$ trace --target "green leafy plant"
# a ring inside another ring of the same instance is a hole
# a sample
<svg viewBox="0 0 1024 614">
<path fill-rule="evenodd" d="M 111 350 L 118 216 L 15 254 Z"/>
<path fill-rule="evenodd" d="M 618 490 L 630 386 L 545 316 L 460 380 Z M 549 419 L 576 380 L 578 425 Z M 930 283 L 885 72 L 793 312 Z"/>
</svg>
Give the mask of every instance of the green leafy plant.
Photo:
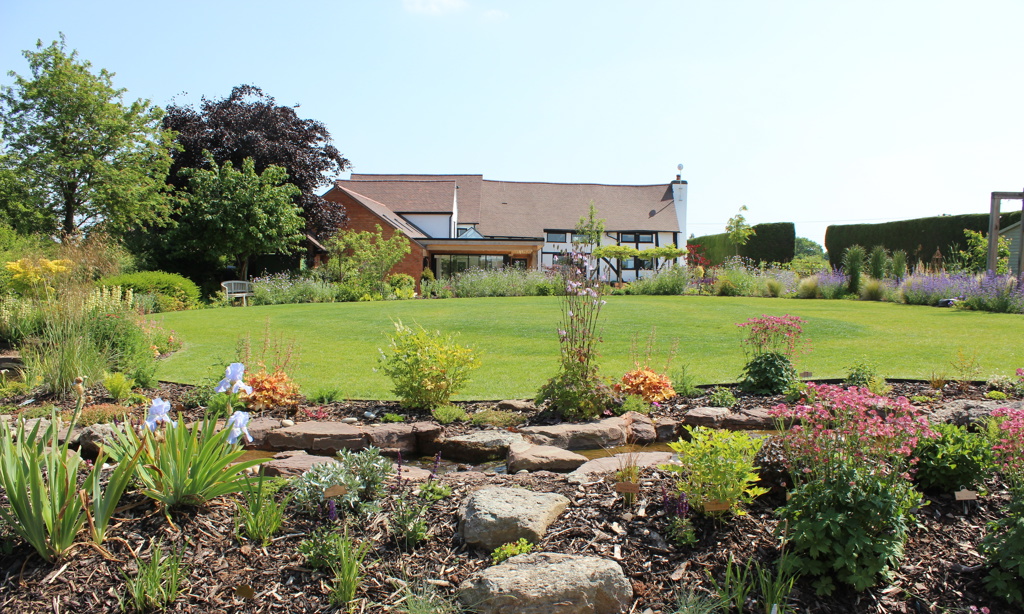
<svg viewBox="0 0 1024 614">
<path fill-rule="evenodd" d="M 687 365 L 682 365 L 673 372 L 671 379 L 672 385 L 678 396 L 684 398 L 694 398 L 702 395 L 703 391 L 697 387 L 695 377 L 690 373 Z"/>
<path fill-rule="evenodd" d="M 862 359 L 856 361 L 850 366 L 846 377 L 842 383 L 846 386 L 855 386 L 864 388 L 868 388 L 872 379 L 877 379 L 881 377 L 876 366 L 868 361 Z"/>
<path fill-rule="evenodd" d="M 429 502 L 433 502 L 441 500 L 451 496 L 452 490 L 450 486 L 434 479 L 430 479 L 419 486 L 418 496 L 424 500 Z"/>
<path fill-rule="evenodd" d="M 458 614 L 462 611 L 460 607 L 450 599 L 438 594 L 437 590 L 429 584 L 413 583 L 406 583 L 404 595 L 401 604 L 397 606 L 400 614 Z"/>
<path fill-rule="evenodd" d="M 345 491 L 334 499 L 342 511 L 360 514 L 371 513 L 377 509 L 376 501 L 384 495 L 384 484 L 394 471 L 391 461 L 381 455 L 378 448 L 370 447 L 357 453 L 347 450 L 338 451 L 337 462 L 318 463 L 291 481 L 290 485 L 296 505 L 301 509 L 308 512 L 314 511 L 326 502 L 325 492 L 330 488 L 340 486 Z"/>
<path fill-rule="evenodd" d="M 452 395 L 456 394 L 468 381 L 470 372 L 479 366 L 480 362 L 471 348 L 458 345 L 452 336 L 442 336 L 440 332 L 431 333 L 420 327 L 415 330 L 399 322 L 395 323 L 395 334 L 389 337 L 390 344 L 387 350 L 381 349 L 379 361 L 381 370 L 391 379 L 394 385 L 393 391 L 400 399 L 403 407 L 429 410 L 448 404 Z"/>
<path fill-rule="evenodd" d="M 327 387 L 317 389 L 308 399 L 314 403 L 320 405 L 329 404 L 343 399 L 344 397 L 341 388 Z"/>
<path fill-rule="evenodd" d="M 734 406 L 737 402 L 737 398 L 728 388 L 720 387 L 715 387 L 709 392 L 707 402 L 710 407 L 724 407 L 726 408 Z"/>
<path fill-rule="evenodd" d="M 526 420 L 523 416 L 515 412 L 503 410 L 490 409 L 486 409 L 476 412 L 470 416 L 470 423 L 475 426 L 481 426 L 490 425 L 504 428 L 521 424 Z"/>
<path fill-rule="evenodd" d="M 238 461 L 244 452 L 241 445 L 227 443 L 232 431 L 227 428 L 217 431 L 217 417 L 207 411 L 203 418 L 189 427 L 170 423 L 162 432 L 162 437 L 157 437 L 148 425 L 141 435 L 126 423 L 115 429 L 115 440 L 108 446 L 112 456 L 118 459 L 129 457 L 131 451 L 141 447 L 143 451 L 136 473 L 144 487 L 143 493 L 161 504 L 168 516 L 173 507 L 201 505 L 216 497 L 247 490 L 249 484 L 244 472 L 249 468 L 259 465 L 263 460 Z"/>
<path fill-rule="evenodd" d="M 255 486 L 247 479 L 247 488 L 242 491 L 243 501 L 235 501 L 236 509 L 234 528 L 236 537 L 244 536 L 259 543 L 263 547 L 267 546 L 283 524 L 284 513 L 290 499 L 287 495 L 279 501 L 274 497 L 282 484 L 276 478 L 257 477 Z"/>
<path fill-rule="evenodd" d="M 408 488 L 402 488 L 398 494 L 391 500 L 391 507 L 388 522 L 389 528 L 400 548 L 410 550 L 427 538 L 429 533 L 425 517 L 428 506 L 419 499 L 412 496 Z"/>
<path fill-rule="evenodd" d="M 129 378 L 122 373 L 116 372 L 105 376 L 102 382 L 102 386 L 106 389 L 111 398 L 116 402 L 121 402 L 128 399 L 135 385 L 135 381 Z"/>
<path fill-rule="evenodd" d="M 517 542 L 506 543 L 499 546 L 492 552 L 491 556 L 493 564 L 497 565 L 514 556 L 522 554 L 527 554 L 532 552 L 534 545 L 524 538 L 520 538 Z"/>
<path fill-rule="evenodd" d="M 182 551 L 173 548 L 165 554 L 161 545 L 157 542 L 150 540 L 150 556 L 148 561 L 139 560 L 137 572 L 133 577 L 122 571 L 126 586 L 126 594 L 120 601 L 121 608 L 124 612 L 130 609 L 139 612 L 147 612 L 158 609 L 162 610 L 175 601 L 181 592 L 186 575 Z"/>
<path fill-rule="evenodd" d="M 440 424 L 445 425 L 460 421 L 464 421 L 468 419 L 468 415 L 464 408 L 454 405 L 445 405 L 432 410 L 431 414 Z"/>
<path fill-rule="evenodd" d="M 848 293 L 856 295 L 859 294 L 866 257 L 866 251 L 861 245 L 854 245 L 847 248 L 843 255 L 843 268 L 848 278 L 847 289 Z"/>
<path fill-rule="evenodd" d="M 913 452 L 918 459 L 915 481 L 926 491 L 954 492 L 962 487 L 967 488 L 980 485 L 995 470 L 995 460 L 988 442 L 984 436 L 970 432 L 964 427 L 951 424 L 939 424 L 932 427 L 938 434 L 937 438 L 921 440 Z"/>
<path fill-rule="evenodd" d="M 614 475 L 617 482 L 639 485 L 639 468 L 636 452 L 628 452 L 628 453 L 616 455 L 618 467 Z M 636 500 L 636 493 L 629 491 L 622 491 L 621 494 L 624 504 L 627 508 L 632 507 Z"/>
<path fill-rule="evenodd" d="M 660 465 L 661 469 L 678 475 L 677 490 L 687 495 L 690 505 L 708 515 L 722 515 L 728 512 L 743 514 L 741 504 L 750 502 L 758 496 L 767 493 L 768 489 L 753 485 L 758 481 L 757 468 L 752 462 L 763 442 L 761 438 L 755 438 L 746 433 L 686 426 L 690 441 L 683 439 L 668 444 L 676 454 L 680 464 Z"/>
<path fill-rule="evenodd" d="M 786 559 L 788 554 L 784 553 L 776 564 L 774 573 L 769 569 L 762 566 L 758 561 L 753 561 L 755 586 L 759 595 L 757 605 L 764 614 L 795 614 L 796 610 L 789 602 L 795 583 L 799 576 L 787 570 Z"/>
<path fill-rule="evenodd" d="M 996 400 L 1005 400 L 1009 397 L 1007 394 L 1001 391 L 995 390 L 991 390 L 985 393 L 985 397 L 989 399 Z"/>
<path fill-rule="evenodd" d="M 755 357 L 746 364 L 740 386 L 744 391 L 756 394 L 782 394 L 797 378 L 797 373 L 790 360 L 782 354 L 774 352 L 768 352 Z"/>
<path fill-rule="evenodd" d="M 718 595 L 706 595 L 695 592 L 693 589 L 685 589 L 676 597 L 676 608 L 671 614 L 720 614 L 723 608 L 727 606 Z"/>
<path fill-rule="evenodd" d="M 334 576 L 329 598 L 332 605 L 341 606 L 346 605 L 354 599 L 361 577 L 362 562 L 371 547 L 370 541 L 357 542 L 350 538 L 347 526 L 341 534 L 330 527 L 320 527 L 299 543 L 299 552 L 305 559 L 307 565 L 312 568 L 330 570 Z"/>
<path fill-rule="evenodd" d="M 687 495 L 682 492 L 672 493 L 662 484 L 662 506 L 668 521 L 666 527 L 666 533 L 674 543 L 680 546 L 691 546 L 697 543 L 696 531 L 690 516 L 690 508 Z"/>
<path fill-rule="evenodd" d="M 724 579 L 720 585 L 712 576 L 710 579 L 724 608 L 730 610 L 734 607 L 738 613 L 746 611 L 747 598 L 754 589 L 756 580 L 750 576 L 750 568 L 736 564 L 731 554 L 726 566 Z"/>
<path fill-rule="evenodd" d="M 381 418 L 381 422 L 386 423 L 399 423 L 405 421 L 405 416 L 398 414 L 388 412 L 384 414 Z"/>
<path fill-rule="evenodd" d="M 1024 605 L 1024 498 L 1019 491 L 1010 502 L 1005 516 L 989 523 L 988 530 L 980 545 L 980 550 L 987 560 L 988 568 L 984 581 L 985 586 L 988 591 L 1014 605 Z"/>
<path fill-rule="evenodd" d="M 644 400 L 642 396 L 635 394 L 627 394 L 624 399 L 622 405 L 615 409 L 615 413 L 621 415 L 630 412 L 634 412 L 646 415 L 649 414 L 652 408 L 651 404 Z"/>
</svg>

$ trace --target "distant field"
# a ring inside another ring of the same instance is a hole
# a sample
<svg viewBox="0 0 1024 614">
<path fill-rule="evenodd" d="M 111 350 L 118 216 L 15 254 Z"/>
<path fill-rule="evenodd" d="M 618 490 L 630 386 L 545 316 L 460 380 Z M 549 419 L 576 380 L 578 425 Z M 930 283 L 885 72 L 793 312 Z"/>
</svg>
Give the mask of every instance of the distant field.
<svg viewBox="0 0 1024 614">
<path fill-rule="evenodd" d="M 338 388 L 347 398 L 390 399 L 390 381 L 374 370 L 378 353 L 396 320 L 446 332 L 460 332 L 460 341 L 479 349 L 483 363 L 460 399 L 529 398 L 557 369 L 559 351 L 556 334 L 560 314 L 558 297 L 524 297 L 290 305 L 224 308 L 161 314 L 155 317 L 185 341 L 185 348 L 160 364 L 159 379 L 192 384 L 223 373 L 223 365 L 234 360 L 237 340 L 248 332 L 257 347 L 267 325 L 272 334 L 294 342 L 299 354 L 290 371 L 307 395 L 321 388 Z M 926 378 L 934 372 L 955 376 L 951 361 L 959 349 L 977 353 L 982 379 L 996 373 L 1011 375 L 1024 364 L 1024 316 L 870 302 L 752 298 L 611 296 L 601 316 L 601 366 L 604 374 L 617 378 L 633 365 L 630 353 L 632 339 L 638 335 L 641 350 L 652 327 L 657 329 L 657 343 L 651 365 L 660 370 L 676 340 L 679 348 L 672 369 L 685 364 L 701 384 L 737 381 L 745 361 L 740 344 L 744 332 L 735 324 L 763 314 L 794 314 L 806 319 L 805 332 L 814 350 L 798 358 L 797 368 L 820 378 L 843 377 L 853 361 L 862 357 L 876 364 L 887 378 Z"/>
</svg>

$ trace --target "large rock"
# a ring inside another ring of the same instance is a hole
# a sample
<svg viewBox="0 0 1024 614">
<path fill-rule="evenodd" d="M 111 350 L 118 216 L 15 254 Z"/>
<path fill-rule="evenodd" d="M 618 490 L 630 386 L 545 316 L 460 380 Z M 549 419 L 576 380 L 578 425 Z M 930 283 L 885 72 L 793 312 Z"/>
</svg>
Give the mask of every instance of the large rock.
<svg viewBox="0 0 1024 614">
<path fill-rule="evenodd" d="M 620 416 L 595 422 L 583 423 L 566 423 L 548 426 L 533 426 L 521 428 L 520 433 L 530 442 L 539 445 L 554 446 L 570 450 L 582 450 L 618 447 L 626 444 L 627 428 L 624 420 Z"/>
<path fill-rule="evenodd" d="M 633 444 L 646 444 L 651 443 L 657 440 L 657 432 L 651 417 L 633 411 L 625 413 L 622 417 L 626 429 L 626 442 Z"/>
<path fill-rule="evenodd" d="M 733 412 L 727 408 L 703 407 L 698 407 L 689 410 L 683 417 L 683 424 L 691 426 L 701 426 L 713 428 L 717 428 L 721 427 L 722 421 Z"/>
<path fill-rule="evenodd" d="M 540 541 L 549 526 L 566 508 L 570 502 L 568 498 L 555 493 L 541 493 L 519 488 L 485 487 L 468 495 L 461 503 L 458 510 L 458 532 L 464 543 L 490 551 L 505 543 L 514 542 L 524 538 L 533 543 Z"/>
<path fill-rule="evenodd" d="M 413 425 L 418 453 L 421 456 L 432 456 L 440 451 L 444 430 L 440 425 L 432 422 L 415 422 Z"/>
<path fill-rule="evenodd" d="M 260 466 L 265 476 L 293 477 L 300 475 L 316 464 L 337 462 L 334 458 L 330 457 L 311 455 L 303 451 L 299 450 L 280 453 Z"/>
<path fill-rule="evenodd" d="M 490 567 L 461 583 L 459 597 L 464 606 L 479 614 L 617 614 L 628 610 L 632 600 L 632 585 L 623 572 L 621 566 L 613 561 L 597 557 L 551 553 L 517 555 L 499 565 Z"/>
<path fill-rule="evenodd" d="M 101 423 L 83 427 L 78 435 L 77 442 L 82 455 L 89 458 L 96 458 L 100 450 L 101 446 L 105 445 L 114 440 L 114 428 L 111 424 Z"/>
<path fill-rule="evenodd" d="M 500 410 L 513 411 L 523 411 L 532 412 L 537 410 L 536 406 L 532 401 L 524 400 L 504 400 L 496 403 L 496 408 Z"/>
<path fill-rule="evenodd" d="M 416 434 L 412 424 L 398 423 L 384 423 L 369 426 L 365 430 L 370 445 L 379 448 L 383 454 L 390 456 L 396 456 L 400 454 L 405 458 L 411 458 L 416 455 L 417 449 Z"/>
<path fill-rule="evenodd" d="M 441 451 L 444 458 L 470 463 L 477 463 L 506 458 L 512 445 L 523 442 L 523 438 L 520 434 L 502 430 L 487 430 L 465 435 L 444 439 L 441 445 Z"/>
<path fill-rule="evenodd" d="M 587 457 L 556 447 L 524 444 L 514 446 L 510 449 L 506 462 L 507 473 L 513 474 L 521 470 L 532 471 L 546 470 L 556 472 L 570 472 L 588 461 Z"/>
<path fill-rule="evenodd" d="M 678 428 L 679 430 L 679 422 L 671 418 L 658 418 L 655 424 L 657 435 L 657 441 L 661 442 L 676 441 L 679 437 Z"/>
<path fill-rule="evenodd" d="M 722 428 L 733 430 L 774 430 L 776 426 L 775 418 L 770 415 L 767 408 L 759 407 L 748 409 L 737 412 L 731 412 L 727 415 L 723 416 L 721 423 Z"/>
<path fill-rule="evenodd" d="M 580 483 L 590 482 L 612 473 L 622 468 L 628 463 L 634 464 L 641 468 L 652 467 L 672 462 L 676 458 L 673 452 L 639 452 L 630 454 L 618 454 L 614 456 L 594 459 L 580 466 L 566 477 L 569 482 Z"/>
<path fill-rule="evenodd" d="M 270 449 L 266 439 L 268 434 L 273 431 L 282 427 L 281 420 L 275 418 L 264 416 L 261 416 L 251 419 L 247 426 L 249 433 L 253 438 L 252 442 L 243 439 L 246 448 L 255 449 Z"/>
<path fill-rule="evenodd" d="M 991 400 L 957 400 L 944 403 L 928 416 L 928 420 L 933 424 L 950 423 L 960 426 L 967 426 L 972 425 L 988 417 L 994 410 L 1002 407 L 1017 408 L 1024 408 L 1024 401 L 1016 400 L 995 401 Z"/>
<path fill-rule="evenodd" d="M 298 449 L 333 454 L 343 449 L 360 450 L 368 446 L 368 438 L 365 432 L 358 427 L 337 422 L 305 421 L 290 427 L 281 428 L 267 433 L 265 440 L 269 448 L 277 450 L 294 450 Z"/>
</svg>

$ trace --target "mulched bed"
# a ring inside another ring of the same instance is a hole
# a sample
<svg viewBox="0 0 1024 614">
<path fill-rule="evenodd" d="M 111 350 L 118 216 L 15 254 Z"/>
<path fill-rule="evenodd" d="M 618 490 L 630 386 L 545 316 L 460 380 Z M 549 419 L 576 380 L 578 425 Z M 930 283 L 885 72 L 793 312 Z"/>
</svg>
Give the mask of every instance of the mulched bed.
<svg viewBox="0 0 1024 614">
<path fill-rule="evenodd" d="M 428 513 L 429 539 L 411 552 L 403 552 L 389 533 L 384 514 L 356 522 L 356 536 L 373 542 L 355 607 L 356 612 L 398 612 L 406 583 L 431 586 L 441 595 L 454 595 L 459 583 L 490 564 L 490 552 L 468 549 L 456 540 L 456 510 L 463 497 L 472 490 L 490 484 L 513 485 L 566 495 L 572 502 L 535 550 L 603 556 L 619 561 L 634 586 L 633 612 L 672 612 L 673 594 L 680 586 L 710 593 L 713 578 L 722 581 L 727 560 L 773 562 L 778 556 L 777 522 L 772 510 L 784 501 L 780 490 L 759 499 L 744 515 L 717 521 L 697 519 L 698 545 L 681 548 L 666 542 L 666 520 L 661 510 L 661 486 L 671 479 L 658 470 L 644 470 L 637 504 L 627 510 L 607 480 L 577 486 L 558 474 L 543 472 L 511 476 L 459 470 L 440 477 L 453 488 L 453 496 L 433 504 Z M 184 548 L 189 574 L 184 594 L 167 610 L 173 612 L 331 612 L 327 599 L 329 577 L 305 568 L 297 549 L 299 542 L 326 519 L 290 513 L 278 536 L 266 549 L 233 537 L 233 502 L 222 498 L 198 510 L 183 510 L 172 515 L 173 527 L 149 500 L 138 494 L 127 494 L 112 526 L 106 546 L 114 559 L 109 560 L 94 549 L 82 545 L 56 565 L 45 564 L 24 544 L 0 556 L 0 612 L 115 612 L 124 589 L 123 573 L 133 573 L 136 557 L 147 558 L 152 538 Z M 946 494 L 927 497 L 906 549 L 906 555 L 892 582 L 859 594 L 841 590 L 827 598 L 818 597 L 808 585 L 798 582 L 792 598 L 800 611 L 825 614 L 963 612 L 972 605 L 989 607 L 994 614 L 1020 612 L 988 597 L 982 586 L 983 560 L 977 549 L 987 522 L 1001 516 L 1009 498 L 1002 484 L 993 481 L 980 501 L 963 503 Z M 297 421 L 318 409 L 322 420 L 403 411 L 394 403 L 342 402 L 325 405 L 304 405 L 294 414 Z M 894 394 L 926 394 L 927 384 L 897 382 Z M 165 384 L 151 393 L 175 400 L 187 389 L 181 385 Z M 977 385 L 964 392 L 948 391 L 944 398 L 981 398 L 985 390 Z M 667 406 L 662 415 L 680 415 L 692 402 L 680 398 Z M 769 406 L 781 400 L 741 396 L 741 406 Z M 491 407 L 494 403 L 473 403 L 469 410 Z"/>
</svg>

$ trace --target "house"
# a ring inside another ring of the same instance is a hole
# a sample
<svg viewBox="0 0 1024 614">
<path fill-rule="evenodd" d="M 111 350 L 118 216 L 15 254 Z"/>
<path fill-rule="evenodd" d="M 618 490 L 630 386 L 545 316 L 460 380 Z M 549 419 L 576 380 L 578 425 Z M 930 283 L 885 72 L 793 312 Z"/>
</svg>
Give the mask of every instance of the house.
<svg viewBox="0 0 1024 614">
<path fill-rule="evenodd" d="M 601 245 L 628 245 L 641 250 L 660 246 L 685 244 L 687 183 L 678 176 L 670 183 L 649 185 L 571 184 L 485 180 L 482 175 L 382 175 L 353 173 L 349 180 L 338 180 L 323 198 L 345 205 L 349 219 L 347 228 L 371 232 L 379 223 L 388 238 L 394 232 L 403 232 L 412 242 L 412 252 L 393 271 L 409 274 L 418 279 L 423 269 L 430 269 L 439 279 L 471 268 L 495 268 L 506 266 L 541 269 L 554 265 L 559 256 L 573 248 L 573 232 L 580 218 L 588 216 L 590 202 L 596 206 L 598 217 L 606 221 Z M 631 281 L 667 263 L 630 259 L 622 261 L 607 258 L 600 263 L 601 279 Z"/>
<path fill-rule="evenodd" d="M 1024 262 L 1021 255 L 1022 233 L 1021 220 L 1000 230 L 999 235 L 1006 238 L 1008 242 L 1010 250 L 1009 263 L 1010 272 L 1019 275 L 1024 268 Z"/>
</svg>

